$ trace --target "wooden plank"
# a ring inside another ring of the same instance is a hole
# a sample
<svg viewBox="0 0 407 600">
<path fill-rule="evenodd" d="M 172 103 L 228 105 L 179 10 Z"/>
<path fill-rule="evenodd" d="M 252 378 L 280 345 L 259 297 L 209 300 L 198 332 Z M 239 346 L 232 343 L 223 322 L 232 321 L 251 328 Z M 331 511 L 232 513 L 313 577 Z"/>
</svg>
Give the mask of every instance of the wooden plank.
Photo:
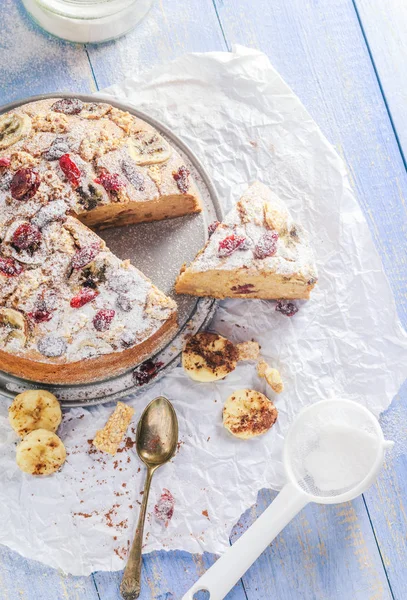
<svg viewBox="0 0 407 600">
<path fill-rule="evenodd" d="M 222 50 L 226 48 L 212 0 L 157 0 L 143 21 L 130 33 L 115 42 L 97 46 L 88 46 L 88 50 L 98 86 L 101 89 L 120 81 L 124 78 L 148 69 L 154 65 L 167 62 L 179 55 L 188 52 L 200 52 L 212 50 Z"/>
<path fill-rule="evenodd" d="M 382 563 L 375 542 L 369 519 L 362 498 L 358 498 L 355 502 L 338 505 L 309 505 L 286 527 L 269 548 L 249 570 L 243 580 L 248 600 L 268 600 L 273 597 L 282 600 L 324 600 L 328 599 L 383 600 L 392 598 Z M 239 537 L 256 517 L 260 515 L 274 498 L 277 492 L 263 490 L 259 495 L 257 504 L 243 515 L 233 532 L 232 539 Z"/>
<path fill-rule="evenodd" d="M 406 163 L 407 161 L 407 123 L 406 116 L 407 88 L 407 63 L 405 59 L 407 54 L 407 3 L 403 0 L 353 0 L 355 4 L 370 51 L 393 122 Z"/>
<path fill-rule="evenodd" d="M 4 546 L 0 546 L 0 600 L 57 600 L 100 600 L 92 577 L 79 577 L 65 576 L 60 572 L 35 561 L 29 561 Z"/>
<path fill-rule="evenodd" d="M 21 3 L 13 0 L 1 0 L 0 5 L 1 39 L 0 44 L 2 59 L 0 63 L 0 104 L 4 104 L 23 97 L 55 91 L 65 91 L 92 92 L 96 90 L 86 50 L 83 46 L 74 45 L 60 41 L 44 32 L 32 22 Z"/>
<path fill-rule="evenodd" d="M 376 537 L 378 541 L 394 598 L 401 600 L 406 597 L 407 579 L 405 571 L 407 551 L 407 482 L 406 478 L 407 466 L 407 404 L 405 400 L 407 393 L 407 383 L 406 383 L 388 411 L 381 418 L 382 425 L 386 438 L 396 440 L 396 444 L 393 450 L 388 453 L 384 469 L 378 479 L 376 484 L 365 493 L 365 499 Z"/>
<path fill-rule="evenodd" d="M 294 0 L 272 0 L 256 0 L 255 11 L 251 0 L 215 0 L 223 29 L 229 44 L 238 43 L 259 48 L 268 55 L 272 63 L 297 94 L 330 141 L 334 144 L 347 165 L 350 179 L 366 217 L 393 289 L 400 316 L 407 325 L 407 304 L 405 300 L 407 291 L 407 204 L 405 200 L 407 193 L 407 177 L 392 127 L 355 11 L 351 0 L 333 0 L 329 2 Z"/>
<path fill-rule="evenodd" d="M 139 600 L 179 600 L 183 595 L 204 572 L 213 564 L 215 557 L 209 554 L 200 555 L 192 555 L 185 552 L 166 552 L 162 551 L 149 554 L 143 557 L 142 590 Z M 99 572 L 94 575 L 99 595 L 101 600 L 120 600 L 119 588 L 122 572 Z M 240 581 L 227 596 L 226 600 L 245 600 L 246 596 Z M 196 600 L 204 600 L 203 596 L 199 593 Z"/>
</svg>

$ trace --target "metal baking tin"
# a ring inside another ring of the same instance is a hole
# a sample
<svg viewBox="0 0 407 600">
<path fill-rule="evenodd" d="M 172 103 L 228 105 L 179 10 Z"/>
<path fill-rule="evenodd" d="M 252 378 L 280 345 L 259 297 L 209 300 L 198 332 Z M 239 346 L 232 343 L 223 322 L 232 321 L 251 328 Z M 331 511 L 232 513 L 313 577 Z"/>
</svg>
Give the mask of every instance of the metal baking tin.
<svg viewBox="0 0 407 600">
<path fill-rule="evenodd" d="M 149 382 L 139 386 L 133 375 L 136 365 L 121 375 L 93 383 L 69 385 L 49 385 L 19 378 L 0 371 L 0 393 L 11 397 L 27 389 L 47 389 L 55 394 L 65 407 L 86 406 L 113 401 L 128 395 L 143 391 L 178 365 L 185 337 L 204 329 L 210 323 L 218 303 L 214 299 L 175 295 L 173 285 L 183 263 L 189 263 L 204 244 L 207 238 L 207 224 L 216 219 L 221 221 L 222 215 L 220 203 L 214 187 L 204 167 L 188 146 L 163 124 L 141 111 L 134 108 L 130 105 L 93 95 L 55 93 L 36 96 L 8 104 L 0 108 L 0 114 L 31 102 L 56 97 L 75 97 L 87 102 L 104 101 L 120 109 L 125 110 L 151 124 L 174 146 L 183 157 L 195 181 L 201 195 L 203 209 L 203 213 L 163 221 L 134 225 L 97 232 L 106 242 L 109 248 L 122 259 L 129 259 L 164 292 L 176 300 L 179 312 L 179 327 L 175 336 L 165 348 L 150 358 L 155 363 L 163 363 L 155 377 Z"/>
</svg>

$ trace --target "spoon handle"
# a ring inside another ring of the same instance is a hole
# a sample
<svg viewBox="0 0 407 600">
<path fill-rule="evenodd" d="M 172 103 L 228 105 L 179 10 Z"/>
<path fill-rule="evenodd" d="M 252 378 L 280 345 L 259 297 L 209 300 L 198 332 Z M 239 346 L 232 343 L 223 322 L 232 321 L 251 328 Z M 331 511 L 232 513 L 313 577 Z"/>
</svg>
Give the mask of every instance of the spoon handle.
<svg viewBox="0 0 407 600">
<path fill-rule="evenodd" d="M 155 468 L 148 468 L 146 478 L 142 503 L 140 510 L 136 532 L 125 569 L 120 587 L 120 591 L 124 600 L 134 600 L 138 598 L 140 594 L 141 582 L 142 547 L 143 541 L 143 533 L 147 507 L 150 488 L 152 478 Z"/>
</svg>

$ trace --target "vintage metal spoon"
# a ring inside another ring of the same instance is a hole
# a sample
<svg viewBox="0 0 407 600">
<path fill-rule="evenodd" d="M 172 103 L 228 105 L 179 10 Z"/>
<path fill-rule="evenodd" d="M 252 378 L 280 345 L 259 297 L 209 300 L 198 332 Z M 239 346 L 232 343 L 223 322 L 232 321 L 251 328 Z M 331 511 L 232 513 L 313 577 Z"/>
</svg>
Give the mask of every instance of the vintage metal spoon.
<svg viewBox="0 0 407 600">
<path fill-rule="evenodd" d="M 138 424 L 136 446 L 138 455 L 147 467 L 147 471 L 142 504 L 140 510 L 139 518 L 135 536 L 119 590 L 124 600 L 133 600 L 139 597 L 140 590 L 143 532 L 149 493 L 152 477 L 157 468 L 169 461 L 174 455 L 178 440 L 178 423 L 175 411 L 171 403 L 165 397 L 161 396 L 153 400 L 145 409 Z"/>
</svg>

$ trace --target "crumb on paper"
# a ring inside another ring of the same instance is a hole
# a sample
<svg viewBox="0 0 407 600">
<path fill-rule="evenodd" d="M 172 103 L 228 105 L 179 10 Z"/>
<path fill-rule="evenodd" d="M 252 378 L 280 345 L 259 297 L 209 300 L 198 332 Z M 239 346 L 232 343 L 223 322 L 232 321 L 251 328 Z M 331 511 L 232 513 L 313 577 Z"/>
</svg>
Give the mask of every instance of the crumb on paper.
<svg viewBox="0 0 407 600">
<path fill-rule="evenodd" d="M 169 522 L 173 516 L 175 504 L 175 500 L 173 496 L 169 490 L 164 487 L 162 493 L 157 503 L 154 507 L 154 514 L 156 519 L 162 524 L 166 527 L 168 527 Z"/>
<path fill-rule="evenodd" d="M 257 360 L 260 352 L 260 347 L 258 343 L 254 341 L 249 341 L 241 343 L 236 345 L 238 352 L 239 361 L 244 360 Z"/>
<path fill-rule="evenodd" d="M 97 432 L 93 441 L 93 445 L 99 450 L 110 454 L 115 455 L 133 416 L 134 412 L 133 408 L 119 401 L 113 413 L 109 418 L 104 428 L 98 431 Z"/>
<path fill-rule="evenodd" d="M 267 382 L 273 390 L 275 392 L 279 394 L 283 391 L 284 387 L 280 374 L 278 370 L 270 367 L 266 361 L 262 360 L 257 364 L 257 371 L 259 376 L 266 379 Z"/>
</svg>

